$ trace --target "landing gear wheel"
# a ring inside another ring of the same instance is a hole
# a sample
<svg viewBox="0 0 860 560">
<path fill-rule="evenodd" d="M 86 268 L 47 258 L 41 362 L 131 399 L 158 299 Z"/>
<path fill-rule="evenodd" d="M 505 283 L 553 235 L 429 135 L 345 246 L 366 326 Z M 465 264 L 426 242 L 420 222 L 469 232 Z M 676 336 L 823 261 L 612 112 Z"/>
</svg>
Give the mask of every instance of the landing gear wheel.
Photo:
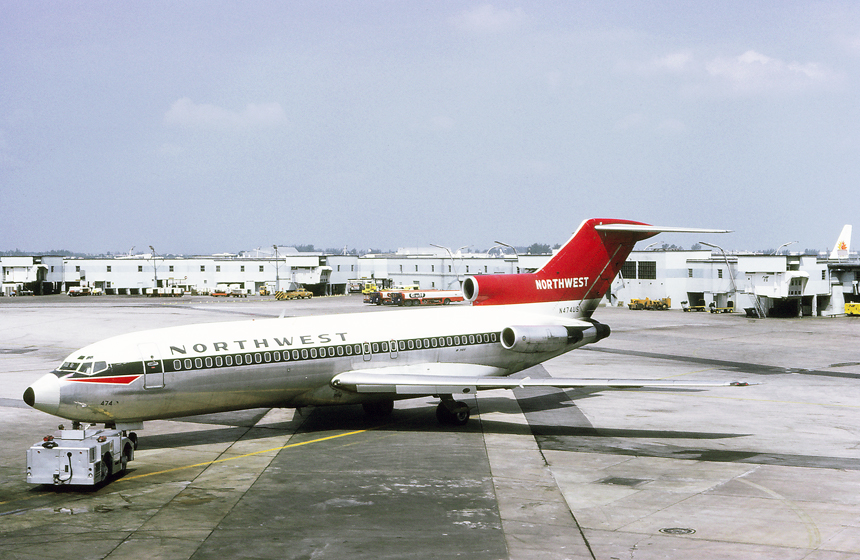
<svg viewBox="0 0 860 560">
<path fill-rule="evenodd" d="M 394 407 L 394 402 L 391 400 L 386 400 L 382 401 L 368 402 L 362 404 L 363 410 L 368 417 L 375 418 L 384 418 L 389 416 L 392 414 Z"/>
<path fill-rule="evenodd" d="M 448 406 L 443 402 L 438 405 L 436 411 L 437 420 L 443 425 L 463 426 L 468 423 L 470 416 L 468 405 L 462 402 L 458 401 L 453 403 L 454 411 L 449 410 Z"/>
</svg>

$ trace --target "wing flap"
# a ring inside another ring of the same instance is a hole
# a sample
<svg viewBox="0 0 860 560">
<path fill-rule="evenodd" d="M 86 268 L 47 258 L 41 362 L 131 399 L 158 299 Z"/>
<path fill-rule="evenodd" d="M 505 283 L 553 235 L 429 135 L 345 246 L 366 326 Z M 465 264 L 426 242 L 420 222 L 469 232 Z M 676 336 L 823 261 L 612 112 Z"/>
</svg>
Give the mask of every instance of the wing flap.
<svg viewBox="0 0 860 560">
<path fill-rule="evenodd" d="M 446 375 L 386 372 L 371 369 L 346 372 L 336 375 L 331 382 L 332 387 L 355 393 L 386 393 L 402 395 L 470 394 L 480 390 L 521 388 L 525 387 L 586 388 L 609 390 L 654 388 L 696 388 L 742 386 L 749 385 L 743 382 L 718 382 L 685 380 L 631 379 L 537 378 L 480 377 L 460 375 Z"/>
</svg>

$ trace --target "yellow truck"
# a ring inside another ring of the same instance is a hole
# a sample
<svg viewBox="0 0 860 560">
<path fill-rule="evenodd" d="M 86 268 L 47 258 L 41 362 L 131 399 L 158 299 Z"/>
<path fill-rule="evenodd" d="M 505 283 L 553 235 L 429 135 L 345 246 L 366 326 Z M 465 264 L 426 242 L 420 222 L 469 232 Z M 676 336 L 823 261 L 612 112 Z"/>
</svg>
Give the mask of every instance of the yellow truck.
<svg viewBox="0 0 860 560">
<path fill-rule="evenodd" d="M 845 303 L 845 314 L 849 316 L 860 316 L 860 302 L 855 302 L 851 303 Z"/>
<path fill-rule="evenodd" d="M 664 298 L 657 300 L 651 300 L 648 298 L 643 299 L 631 299 L 628 305 L 629 309 L 634 310 L 648 309 L 649 310 L 668 310 L 671 306 L 671 298 Z"/>
<path fill-rule="evenodd" d="M 307 290 L 302 287 L 296 287 L 295 289 L 287 291 L 281 291 L 275 292 L 275 298 L 278 300 L 284 300 L 301 299 L 305 298 L 309 299 L 313 296 L 312 292 Z"/>
</svg>

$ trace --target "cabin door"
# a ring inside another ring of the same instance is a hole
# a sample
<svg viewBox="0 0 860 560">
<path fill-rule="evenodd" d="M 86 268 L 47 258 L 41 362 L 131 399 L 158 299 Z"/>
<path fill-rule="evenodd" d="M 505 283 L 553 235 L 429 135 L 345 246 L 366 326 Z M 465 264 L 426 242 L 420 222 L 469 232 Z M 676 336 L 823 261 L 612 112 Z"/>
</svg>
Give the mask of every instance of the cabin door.
<svg viewBox="0 0 860 560">
<path fill-rule="evenodd" d="M 153 343 L 144 343 L 138 345 L 142 358 L 144 370 L 144 389 L 156 389 L 164 387 L 164 375 L 161 357 L 157 345 Z"/>
</svg>

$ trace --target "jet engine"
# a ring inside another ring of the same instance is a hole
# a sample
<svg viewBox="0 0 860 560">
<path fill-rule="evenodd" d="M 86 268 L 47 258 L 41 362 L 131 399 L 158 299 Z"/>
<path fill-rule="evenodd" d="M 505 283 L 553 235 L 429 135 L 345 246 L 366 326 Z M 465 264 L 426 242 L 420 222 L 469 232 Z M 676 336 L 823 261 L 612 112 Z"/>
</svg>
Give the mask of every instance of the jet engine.
<svg viewBox="0 0 860 560">
<path fill-rule="evenodd" d="M 491 304 L 527 303 L 541 300 L 540 296 L 535 294 L 535 278 L 533 274 L 507 274 L 503 275 L 482 275 L 478 277 L 471 276 L 466 278 L 463 284 L 463 292 L 465 299 L 474 305 Z"/>
<path fill-rule="evenodd" d="M 513 326 L 503 328 L 501 334 L 501 342 L 504 348 L 512 351 L 525 353 L 550 352 L 561 350 L 572 344 L 580 345 L 595 342 L 609 336 L 610 330 L 609 326 L 595 321 L 579 321 L 580 324 L 572 326 L 554 325 Z"/>
</svg>

